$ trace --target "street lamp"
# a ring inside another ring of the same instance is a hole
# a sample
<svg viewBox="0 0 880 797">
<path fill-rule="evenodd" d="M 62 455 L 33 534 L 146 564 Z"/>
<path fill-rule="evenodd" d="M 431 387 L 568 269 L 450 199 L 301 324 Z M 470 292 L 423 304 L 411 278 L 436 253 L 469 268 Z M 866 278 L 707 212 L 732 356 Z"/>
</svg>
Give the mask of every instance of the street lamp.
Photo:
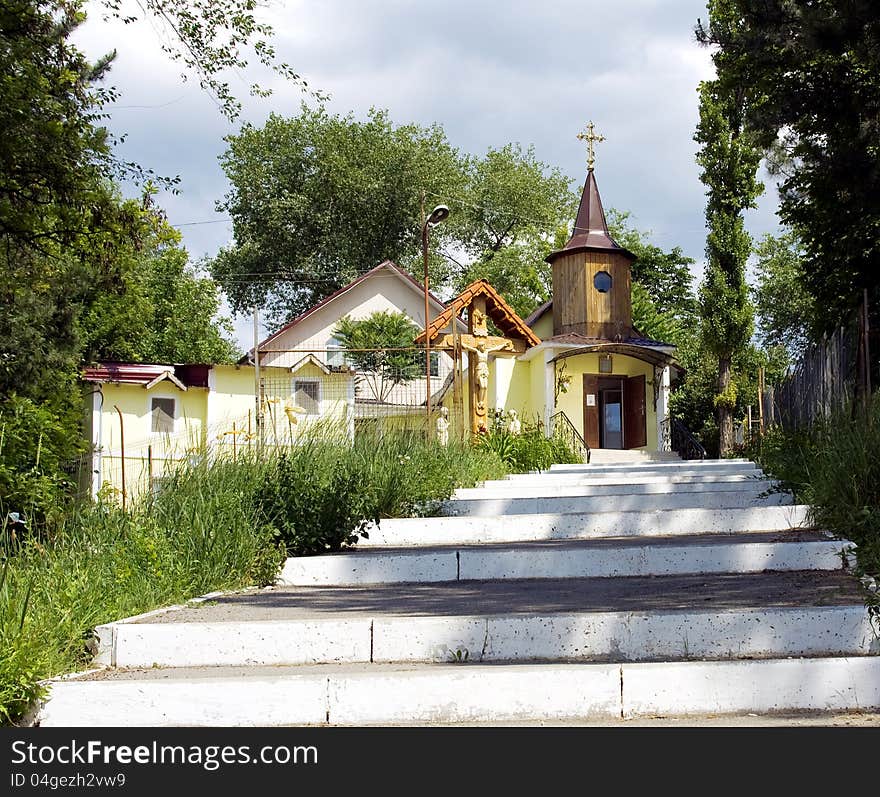
<svg viewBox="0 0 880 797">
<path fill-rule="evenodd" d="M 426 416 L 430 427 L 431 406 L 430 359 L 429 307 L 428 255 L 429 228 L 439 224 L 447 218 L 450 212 L 448 207 L 444 205 L 437 205 L 432 211 L 424 223 L 422 229 L 422 242 L 424 273 L 425 325 L 426 373 Z M 430 434 L 430 428 L 428 428 L 428 434 Z"/>
</svg>

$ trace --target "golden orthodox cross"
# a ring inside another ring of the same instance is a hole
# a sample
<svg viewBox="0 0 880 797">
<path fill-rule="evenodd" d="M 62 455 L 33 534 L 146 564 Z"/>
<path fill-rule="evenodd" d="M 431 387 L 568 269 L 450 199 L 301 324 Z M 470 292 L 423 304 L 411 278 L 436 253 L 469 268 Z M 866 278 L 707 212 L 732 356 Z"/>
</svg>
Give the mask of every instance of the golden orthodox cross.
<svg viewBox="0 0 880 797">
<path fill-rule="evenodd" d="M 577 139 L 587 141 L 588 149 L 588 154 L 587 163 L 589 171 L 593 171 L 595 159 L 594 148 L 594 143 L 599 143 L 605 140 L 604 136 L 595 133 L 594 128 L 594 123 L 590 121 L 585 131 L 577 135 Z"/>
</svg>

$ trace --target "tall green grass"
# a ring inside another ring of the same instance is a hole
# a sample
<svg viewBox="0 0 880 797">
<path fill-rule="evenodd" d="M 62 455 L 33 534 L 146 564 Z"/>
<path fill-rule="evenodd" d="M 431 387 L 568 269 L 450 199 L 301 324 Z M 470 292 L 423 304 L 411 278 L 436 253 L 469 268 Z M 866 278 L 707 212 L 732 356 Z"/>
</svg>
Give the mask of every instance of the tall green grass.
<svg viewBox="0 0 880 797">
<path fill-rule="evenodd" d="M 456 442 L 444 448 L 424 439 L 418 430 L 399 429 L 385 434 L 360 436 L 352 446 L 340 429 L 316 427 L 289 449 L 260 456 L 239 454 L 236 462 L 203 460 L 181 466 L 163 478 L 160 493 L 137 500 L 126 512 L 115 504 L 103 503 L 67 508 L 45 533 L 14 540 L 5 528 L 0 542 L 0 721 L 8 723 L 20 716 L 40 693 L 39 680 L 87 666 L 92 654 L 92 631 L 97 625 L 187 599 L 209 591 L 273 583 L 285 554 L 310 554 L 337 549 L 356 540 L 368 521 L 383 517 L 430 514 L 458 486 L 468 486 L 508 471 L 495 453 Z"/>
<path fill-rule="evenodd" d="M 256 523 L 245 491 L 237 491 L 258 478 L 257 467 L 231 468 L 225 464 L 190 467 L 173 477 L 173 484 L 155 499 L 142 501 L 129 512 L 111 504 L 77 507 L 55 526 L 50 536 L 6 543 L 0 568 L 0 720 L 8 722 L 19 716 L 39 693 L 38 680 L 87 666 L 92 654 L 91 633 L 96 625 L 180 601 L 211 590 L 271 583 L 283 558 L 268 527 Z"/>
<path fill-rule="evenodd" d="M 802 502 L 810 505 L 811 521 L 818 527 L 826 529 L 857 544 L 857 555 L 860 568 L 867 573 L 880 576 L 880 393 L 876 393 L 866 413 L 862 408 L 837 414 L 817 422 L 811 428 L 790 434 L 777 429 L 764 437 L 759 451 L 754 452 L 765 471 L 783 482 Z"/>
</svg>

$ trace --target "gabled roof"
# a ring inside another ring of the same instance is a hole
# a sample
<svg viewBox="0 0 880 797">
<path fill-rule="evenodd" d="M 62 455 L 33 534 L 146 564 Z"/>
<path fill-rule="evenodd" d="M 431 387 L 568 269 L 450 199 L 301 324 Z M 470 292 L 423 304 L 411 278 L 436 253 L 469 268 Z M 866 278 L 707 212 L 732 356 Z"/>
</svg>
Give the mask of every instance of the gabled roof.
<svg viewBox="0 0 880 797">
<path fill-rule="evenodd" d="M 84 369 L 82 380 L 89 382 L 139 385 L 149 390 L 165 380 L 169 381 L 182 391 L 187 391 L 187 386 L 175 373 L 176 367 L 171 365 L 106 362 Z"/>
<path fill-rule="evenodd" d="M 532 327 L 548 312 L 552 310 L 552 299 L 545 302 L 534 310 L 524 321 L 527 326 Z"/>
<path fill-rule="evenodd" d="M 545 258 L 548 263 L 562 255 L 583 251 L 612 251 L 634 260 L 636 256 L 616 243 L 611 236 L 608 229 L 603 207 L 592 168 L 588 173 L 571 237 L 563 249 L 552 252 Z"/>
<path fill-rule="evenodd" d="M 633 357 L 655 365 L 668 365 L 677 370 L 682 370 L 674 356 L 676 347 L 672 344 L 641 337 L 631 337 L 616 341 L 590 337 L 575 333 L 567 333 L 549 338 L 544 341 L 544 345 L 565 347 L 554 359 L 563 359 L 567 357 L 590 352 L 617 353 Z"/>
<path fill-rule="evenodd" d="M 397 277 L 409 287 L 423 296 L 424 292 L 424 285 L 390 260 L 386 260 L 346 285 L 340 288 L 290 321 L 258 344 L 261 354 L 270 343 L 337 299 L 344 295 L 363 282 L 383 271 L 387 271 Z M 429 300 L 434 306 L 435 311 L 443 308 L 445 304 L 429 290 Z M 249 362 L 253 354 L 253 348 L 238 362 L 242 363 Z"/>
<path fill-rule="evenodd" d="M 443 332 L 477 296 L 481 296 L 486 298 L 487 314 L 505 337 L 525 340 L 528 345 L 533 346 L 540 344 L 540 340 L 518 315 L 486 280 L 481 279 L 470 284 L 460 295 L 449 302 L 443 312 L 432 320 L 426 331 L 421 333 L 415 340 L 416 344 L 425 342 L 427 331 L 432 341 L 439 337 Z"/>
<path fill-rule="evenodd" d="M 291 374 L 295 374 L 304 367 L 310 364 L 316 367 L 325 374 L 330 374 L 330 369 L 327 365 L 310 353 L 299 360 L 292 366 L 288 369 Z"/>
</svg>

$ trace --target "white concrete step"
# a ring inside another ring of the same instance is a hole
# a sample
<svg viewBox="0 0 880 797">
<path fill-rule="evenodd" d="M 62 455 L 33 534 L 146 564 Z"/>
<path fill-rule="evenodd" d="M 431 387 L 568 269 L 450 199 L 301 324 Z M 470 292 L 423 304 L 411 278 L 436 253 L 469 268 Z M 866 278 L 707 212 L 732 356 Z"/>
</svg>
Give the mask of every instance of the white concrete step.
<svg viewBox="0 0 880 797">
<path fill-rule="evenodd" d="M 625 471 L 602 472 L 597 474 L 576 472 L 572 473 L 547 471 L 539 473 L 511 474 L 502 479 L 490 480 L 485 483 L 520 484 L 538 483 L 543 484 L 625 484 L 648 483 L 686 483 L 691 482 L 737 480 L 758 480 L 766 477 L 760 469 L 751 468 L 734 471 L 722 470 L 702 473 L 698 472 L 689 472 Z"/>
<path fill-rule="evenodd" d="M 766 495 L 734 490 L 705 493 L 691 493 L 679 492 L 663 494 L 622 494 L 610 496 L 581 496 L 495 497 L 452 498 L 441 505 L 441 512 L 448 516 L 505 516 L 554 513 L 560 514 L 600 512 L 604 513 L 658 510 L 677 510 L 687 508 L 709 508 L 720 509 L 767 506 L 792 505 L 793 498 L 785 493 L 774 493 Z"/>
<path fill-rule="evenodd" d="M 742 492 L 756 495 L 780 489 L 775 481 L 750 478 L 728 477 L 724 480 L 706 481 L 644 480 L 634 484 L 614 483 L 603 483 L 571 481 L 543 483 L 539 481 L 524 482 L 491 481 L 479 487 L 458 489 L 452 494 L 454 499 L 524 497 L 615 496 L 684 493 Z"/>
<path fill-rule="evenodd" d="M 880 643 L 856 579 L 841 572 L 821 571 L 621 578 L 599 578 L 455 582 L 440 584 L 393 584 L 367 587 L 277 588 L 219 596 L 214 601 L 98 627 L 99 663 L 119 667 L 231 666 L 444 661 L 458 652 L 473 661 L 584 660 L 635 661 L 816 655 L 868 655 L 880 652 Z"/>
<path fill-rule="evenodd" d="M 623 471 L 635 469 L 665 470 L 672 471 L 679 469 L 689 470 L 703 468 L 726 468 L 734 470 L 744 467 L 752 468 L 756 467 L 753 461 L 746 459 L 708 459 L 706 460 L 682 460 L 653 462 L 649 461 L 645 462 L 592 463 L 562 463 L 550 465 L 549 472 L 553 473 L 562 472 L 588 472 L 611 471 Z"/>
<path fill-rule="evenodd" d="M 652 452 L 633 450 L 599 449 L 590 449 L 590 462 L 613 463 L 646 462 L 655 462 L 682 461 L 679 455 L 674 452 Z"/>
<path fill-rule="evenodd" d="M 809 507 L 802 505 L 733 508 L 686 508 L 672 512 L 654 509 L 638 511 L 614 511 L 568 514 L 552 513 L 506 516 L 438 517 L 387 519 L 367 528 L 369 536 L 358 541 L 358 548 L 445 545 L 467 545 L 518 541 L 584 539 L 612 537 L 671 536 L 711 533 L 724 534 L 757 531 L 778 531 L 807 527 Z"/>
<path fill-rule="evenodd" d="M 357 550 L 353 552 L 287 559 L 276 584 L 287 586 L 335 586 L 404 583 L 429 583 L 469 580 L 679 575 L 693 573 L 744 573 L 768 570 L 834 570 L 843 567 L 843 553 L 854 548 L 851 543 L 831 539 L 820 533 L 753 532 L 739 535 L 697 535 L 686 537 L 611 538 L 596 540 L 521 542 L 498 545 Z"/>
<path fill-rule="evenodd" d="M 633 718 L 658 715 L 681 716 L 707 714 L 763 713 L 800 710 L 825 711 L 863 710 L 880 707 L 880 657 L 822 658 L 632 664 L 436 665 L 380 665 L 236 670 L 150 671 L 105 676 L 102 680 L 67 680 L 50 683 L 50 695 L 37 720 L 44 727 L 353 725 L 515 722 Z"/>
<path fill-rule="evenodd" d="M 568 614 L 424 617 L 376 616 L 353 619 L 119 624 L 116 630 L 115 651 L 108 664 L 125 668 L 301 665 L 325 663 L 444 662 L 460 653 L 477 662 L 608 660 L 615 661 L 664 661 L 686 659 L 727 659 L 817 655 L 868 655 L 880 653 L 866 607 L 834 606 L 729 609 L 724 611 L 587 612 Z"/>
</svg>

